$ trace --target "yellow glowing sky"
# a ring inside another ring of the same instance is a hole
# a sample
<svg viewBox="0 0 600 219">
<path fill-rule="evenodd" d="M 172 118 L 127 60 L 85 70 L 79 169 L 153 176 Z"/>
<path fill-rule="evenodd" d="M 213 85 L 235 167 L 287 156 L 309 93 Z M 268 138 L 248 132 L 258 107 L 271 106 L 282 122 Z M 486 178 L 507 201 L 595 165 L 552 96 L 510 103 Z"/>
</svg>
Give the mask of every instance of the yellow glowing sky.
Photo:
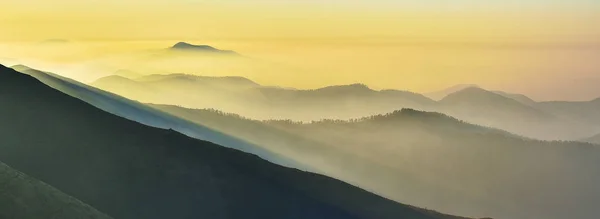
<svg viewBox="0 0 600 219">
<path fill-rule="evenodd" d="M 599 77 L 600 69 L 595 63 L 600 57 L 600 2 L 593 0 L 560 1 L 556 0 L 462 0 L 450 1 L 428 0 L 415 1 L 397 0 L 257 0 L 145 0 L 120 1 L 114 0 L 97 1 L 91 0 L 3 0 L 0 10 L 0 40 L 6 44 L 18 41 L 39 41 L 47 39 L 65 39 L 81 42 L 117 42 L 111 48 L 119 47 L 123 50 L 161 48 L 178 41 L 186 41 L 234 50 L 249 56 L 305 69 L 301 71 L 254 73 L 251 78 L 265 84 L 307 88 L 338 84 L 361 82 L 376 88 L 394 88 L 424 92 L 462 83 L 474 83 L 491 88 L 525 93 L 540 99 L 587 99 L 600 96 L 600 91 L 586 89 L 568 94 L 552 92 L 559 82 L 567 80 L 575 81 Z M 0 58 L 12 55 L 9 47 L 0 47 Z M 122 41 L 153 41 L 137 47 Z M 102 52 L 85 50 L 89 54 L 105 54 L 108 46 L 102 48 Z M 82 57 L 84 53 L 74 53 L 73 57 Z M 231 76 L 243 73 L 231 72 Z"/>
</svg>

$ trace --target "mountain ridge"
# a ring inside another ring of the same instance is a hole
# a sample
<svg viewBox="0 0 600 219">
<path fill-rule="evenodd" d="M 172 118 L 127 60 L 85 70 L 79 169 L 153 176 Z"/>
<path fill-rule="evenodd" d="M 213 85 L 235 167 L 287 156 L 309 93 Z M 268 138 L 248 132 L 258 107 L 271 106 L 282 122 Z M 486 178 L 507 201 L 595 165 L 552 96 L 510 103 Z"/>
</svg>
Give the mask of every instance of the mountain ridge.
<svg viewBox="0 0 600 219">
<path fill-rule="evenodd" d="M 496 218 L 511 218 L 518 219 L 541 218 L 555 219 L 570 218 L 585 218 L 598 213 L 593 204 L 580 204 L 580 202 L 590 203 L 600 200 L 600 193 L 596 192 L 594 182 L 600 182 L 600 177 L 594 171 L 593 167 L 600 163 L 600 149 L 596 145 L 571 141 L 542 141 L 523 137 L 501 130 L 473 124 L 440 113 L 409 109 L 405 109 L 385 114 L 350 120 L 325 120 L 313 122 L 299 122 L 288 120 L 256 121 L 233 114 L 207 109 L 185 109 L 175 106 L 151 106 L 192 121 L 203 124 L 263 145 L 273 144 L 281 148 L 281 153 L 293 157 L 299 156 L 316 164 L 316 169 L 327 169 L 327 174 L 389 197 L 399 202 L 414 203 L 457 215 L 487 215 Z M 553 183 L 565 179 L 569 178 L 569 183 Z M 289 154 L 289 151 L 302 151 L 299 155 Z M 553 208 L 528 206 L 549 206 Z"/>
<path fill-rule="evenodd" d="M 9 121 L 19 118 L 19 123 L 0 122 L 0 145 L 0 159 L 24 172 L 44 181 L 118 218 L 323 218 L 413 218 L 417 219 L 454 218 L 447 216 L 432 216 L 414 208 L 385 199 L 343 182 L 319 175 L 274 165 L 256 156 L 195 139 L 173 131 L 149 127 L 110 114 L 49 87 L 30 76 L 0 66 L 0 103 L 19 102 L 19 104 L 8 104 L 0 109 L 0 121 Z M 254 197 L 253 202 L 247 202 L 248 197 Z M 31 122 L 40 124 L 32 127 Z M 86 143 L 80 144 L 84 138 Z"/>
</svg>

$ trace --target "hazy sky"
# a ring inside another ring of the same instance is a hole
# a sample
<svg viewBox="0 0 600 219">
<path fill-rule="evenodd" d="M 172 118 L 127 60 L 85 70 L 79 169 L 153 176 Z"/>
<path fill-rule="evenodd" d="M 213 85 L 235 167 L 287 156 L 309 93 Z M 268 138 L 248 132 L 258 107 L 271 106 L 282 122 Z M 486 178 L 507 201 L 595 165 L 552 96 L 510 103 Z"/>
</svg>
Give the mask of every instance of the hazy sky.
<svg viewBox="0 0 600 219">
<path fill-rule="evenodd" d="M 452 37 L 466 38 L 481 37 L 539 37 L 557 40 L 590 40 L 600 36 L 599 20 L 600 2 L 593 0 L 456 0 L 452 1 L 430 0 L 409 1 L 403 0 L 243 0 L 106 0 L 102 1 L 92 0 L 3 0 L 3 6 L 0 10 L 0 24 L 3 28 L 0 39 L 41 39 L 50 37 L 80 39 L 165 39 L 223 37 L 290 37 L 391 36 L 443 38 Z"/>
<path fill-rule="evenodd" d="M 0 11 L 0 41 L 36 41 L 59 38 L 78 41 L 143 40 L 192 41 L 198 43 L 214 43 L 257 57 L 308 65 L 320 69 L 311 75 L 276 77 L 257 77 L 264 83 L 300 87 L 316 87 L 334 83 L 363 82 L 378 88 L 400 88 L 423 92 L 458 83 L 477 83 L 490 87 L 528 93 L 541 99 L 551 98 L 548 92 L 560 82 L 566 80 L 570 83 L 600 76 L 600 67 L 595 67 L 600 45 L 600 1 L 594 0 L 412 0 L 188 0 L 53 0 L 2 0 Z M 560 98 L 584 99 L 600 95 L 585 89 Z M 524 80 L 537 82 L 526 86 L 514 84 Z M 245 43 L 218 43 L 222 40 L 239 40 Z"/>
</svg>

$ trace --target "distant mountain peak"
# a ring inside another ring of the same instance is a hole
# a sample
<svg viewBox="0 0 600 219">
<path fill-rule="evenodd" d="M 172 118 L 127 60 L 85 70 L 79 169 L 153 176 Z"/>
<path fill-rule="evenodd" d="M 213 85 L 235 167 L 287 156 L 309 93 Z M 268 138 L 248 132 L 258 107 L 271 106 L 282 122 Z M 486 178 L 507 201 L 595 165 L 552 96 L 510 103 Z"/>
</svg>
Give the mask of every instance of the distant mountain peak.
<svg viewBox="0 0 600 219">
<path fill-rule="evenodd" d="M 444 98 L 450 94 L 463 90 L 467 88 L 479 88 L 481 87 L 475 84 L 459 84 L 439 91 L 431 92 L 424 95 L 434 100 L 440 100 Z"/>
<path fill-rule="evenodd" d="M 196 45 L 185 42 L 179 42 L 169 48 L 172 50 L 187 51 L 204 52 L 213 53 L 226 54 L 233 55 L 237 55 L 239 54 L 234 51 L 228 50 L 221 50 L 211 46 L 207 45 Z"/>
<path fill-rule="evenodd" d="M 318 90 L 355 90 L 370 91 L 374 91 L 366 85 L 361 83 L 355 83 L 353 84 L 341 85 L 337 85 L 329 86 L 317 89 Z"/>
<path fill-rule="evenodd" d="M 201 81 L 225 81 L 237 83 L 258 86 L 260 85 L 250 79 L 240 76 L 206 76 L 190 74 L 182 73 L 174 73 L 172 74 L 154 74 L 141 77 L 136 80 L 143 81 L 152 81 L 173 80 L 173 79 L 178 80 Z"/>
<path fill-rule="evenodd" d="M 439 101 L 444 102 L 452 102 L 473 101 L 485 101 L 510 99 L 499 94 L 483 89 L 479 87 L 468 87 L 450 94 Z"/>
<path fill-rule="evenodd" d="M 192 49 L 209 50 L 219 50 L 215 48 L 207 45 L 196 45 L 184 42 L 179 42 L 172 46 L 172 48 L 177 49 Z"/>
<path fill-rule="evenodd" d="M 465 87 L 465 88 L 458 91 L 455 93 L 461 93 L 459 92 L 466 93 L 494 93 L 490 91 L 489 91 L 477 86 L 467 86 L 469 87 Z"/>
<path fill-rule="evenodd" d="M 532 99 L 525 95 L 521 94 L 509 93 L 502 91 L 492 91 L 495 93 L 503 96 L 509 98 L 513 99 L 527 105 L 532 105 L 536 104 L 536 101 Z"/>
</svg>

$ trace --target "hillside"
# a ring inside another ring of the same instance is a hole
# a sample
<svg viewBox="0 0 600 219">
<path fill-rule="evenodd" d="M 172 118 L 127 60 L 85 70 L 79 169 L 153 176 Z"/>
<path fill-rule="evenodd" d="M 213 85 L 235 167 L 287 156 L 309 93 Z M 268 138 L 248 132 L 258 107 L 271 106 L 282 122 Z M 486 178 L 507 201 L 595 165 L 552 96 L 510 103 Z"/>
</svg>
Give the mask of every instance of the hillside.
<svg viewBox="0 0 600 219">
<path fill-rule="evenodd" d="M 260 120 L 277 119 L 290 119 L 296 121 L 317 121 L 323 119 L 341 119 L 345 120 L 386 113 L 405 108 L 439 112 L 476 124 L 505 130 L 525 137 L 543 140 L 578 140 L 600 132 L 600 105 L 589 102 L 536 102 L 525 95 L 485 90 L 474 85 L 461 85 L 444 90 L 444 98 L 436 102 L 421 94 L 398 90 L 374 90 L 363 84 L 341 85 L 305 90 L 263 86 L 246 78 L 236 77 L 212 77 L 181 74 L 168 74 L 166 75 L 151 75 L 131 80 L 112 76 L 96 81 L 91 85 L 146 103 L 172 105 L 198 109 L 210 108 L 233 113 Z"/>
<path fill-rule="evenodd" d="M 596 208 L 586 203 L 600 201 L 600 193 L 596 185 L 600 183 L 600 174 L 593 167 L 600 164 L 600 148 L 587 144 L 572 142 L 548 142 L 523 139 L 517 136 L 501 131 L 473 125 L 436 113 L 428 113 L 411 110 L 404 110 L 384 115 L 369 117 L 355 121 L 328 121 L 306 124 L 272 122 L 273 126 L 338 149 L 347 153 L 361 154 L 364 158 L 396 170 L 395 174 L 381 172 L 382 176 L 387 174 L 389 185 L 373 182 L 366 182 L 379 189 L 374 191 L 384 194 L 396 194 L 394 200 L 430 206 L 441 211 L 465 215 L 487 215 L 497 218 L 547 218 L 588 218 L 599 214 Z M 377 173 L 378 168 L 372 168 L 371 174 Z M 438 194 L 444 194 L 445 199 L 440 199 Z"/>
<path fill-rule="evenodd" d="M 473 84 L 460 84 L 442 90 L 426 93 L 424 95 L 434 100 L 438 101 L 453 93 L 469 88 L 477 88 L 480 86 Z"/>
<path fill-rule="evenodd" d="M 0 66 L 0 122 L 0 160 L 79 199 L 116 218 L 347 218 L 399 218 L 424 219 L 437 217 L 411 207 L 391 201 L 331 178 L 274 165 L 255 156 L 210 143 L 190 138 L 173 131 L 149 127 L 112 115 L 51 88 L 30 77 Z"/>
<path fill-rule="evenodd" d="M 332 86 L 311 90 L 302 90 L 263 86 L 248 79 L 240 77 L 216 77 L 198 76 L 183 74 L 170 74 L 168 75 L 151 75 L 131 80 L 126 80 L 112 76 L 95 81 L 90 85 L 106 90 L 146 103 L 176 105 L 191 108 L 213 108 L 229 112 L 233 112 L 257 119 L 289 119 L 308 121 L 325 118 L 338 119 L 347 119 L 387 112 L 406 107 L 422 109 L 430 109 L 436 102 L 422 95 L 406 91 L 392 90 L 377 91 L 361 84 Z"/>
<path fill-rule="evenodd" d="M 517 134 L 531 138 L 545 140 L 572 140 L 579 139 L 597 132 L 597 128 L 590 124 L 583 123 L 579 121 L 557 115 L 553 111 L 549 111 L 534 102 L 527 102 L 525 96 L 494 92 L 475 87 L 471 87 L 451 94 L 439 101 L 439 105 L 435 110 L 472 123 L 502 129 Z"/>
<path fill-rule="evenodd" d="M 165 105 L 151 105 L 156 108 L 266 147 L 275 148 L 276 152 L 295 159 L 300 162 L 313 164 L 313 168 L 335 177 L 386 196 L 399 202 L 410 203 L 460 215 L 473 215 L 520 219 L 537 218 L 560 219 L 565 217 L 584 218 L 600 213 L 591 205 L 585 204 L 600 200 L 600 193 L 589 191 L 598 191 L 593 181 L 600 183 L 600 176 L 592 167 L 599 163 L 600 148 L 587 144 L 571 142 L 548 142 L 528 140 L 504 131 L 473 125 L 439 113 L 430 113 L 406 109 L 401 111 L 349 121 L 328 120 L 309 123 L 300 123 L 287 120 L 262 122 L 248 119 L 235 115 L 212 110 L 197 110 Z M 570 183 L 553 183 L 563 181 L 567 177 Z"/>
<path fill-rule="evenodd" d="M 501 95 L 505 97 L 510 98 L 519 102 L 526 105 L 530 106 L 534 106 L 538 103 L 537 102 L 530 98 L 522 94 L 506 93 L 508 92 L 500 91 L 492 91 L 495 93 Z"/>
<path fill-rule="evenodd" d="M 262 146 L 250 144 L 235 137 L 227 135 L 204 126 L 193 123 L 165 113 L 154 109 L 138 102 L 127 99 L 122 97 L 54 74 L 33 69 L 22 65 L 20 66 L 13 66 L 14 69 L 25 74 L 31 75 L 45 84 L 64 93 L 77 98 L 107 112 L 150 126 L 166 129 L 172 129 L 192 137 L 212 142 L 229 147 L 258 155 L 263 158 L 276 163 L 287 166 L 292 166 L 298 168 L 304 168 L 296 163 L 262 148 Z"/>
<path fill-rule="evenodd" d="M 25 218 L 50 218 L 73 219 L 110 219 L 110 217 L 102 213 L 74 198 L 67 195 L 44 183 L 30 177 L 0 162 L 0 218 L 12 219 Z"/>
<path fill-rule="evenodd" d="M 558 101 L 540 102 L 538 105 L 539 108 L 545 111 L 550 112 L 560 117 L 568 119 L 590 125 L 596 128 L 596 133 L 600 131 L 598 129 L 600 126 L 600 99 L 589 101 L 581 101 L 577 102 L 573 101 Z"/>
</svg>

